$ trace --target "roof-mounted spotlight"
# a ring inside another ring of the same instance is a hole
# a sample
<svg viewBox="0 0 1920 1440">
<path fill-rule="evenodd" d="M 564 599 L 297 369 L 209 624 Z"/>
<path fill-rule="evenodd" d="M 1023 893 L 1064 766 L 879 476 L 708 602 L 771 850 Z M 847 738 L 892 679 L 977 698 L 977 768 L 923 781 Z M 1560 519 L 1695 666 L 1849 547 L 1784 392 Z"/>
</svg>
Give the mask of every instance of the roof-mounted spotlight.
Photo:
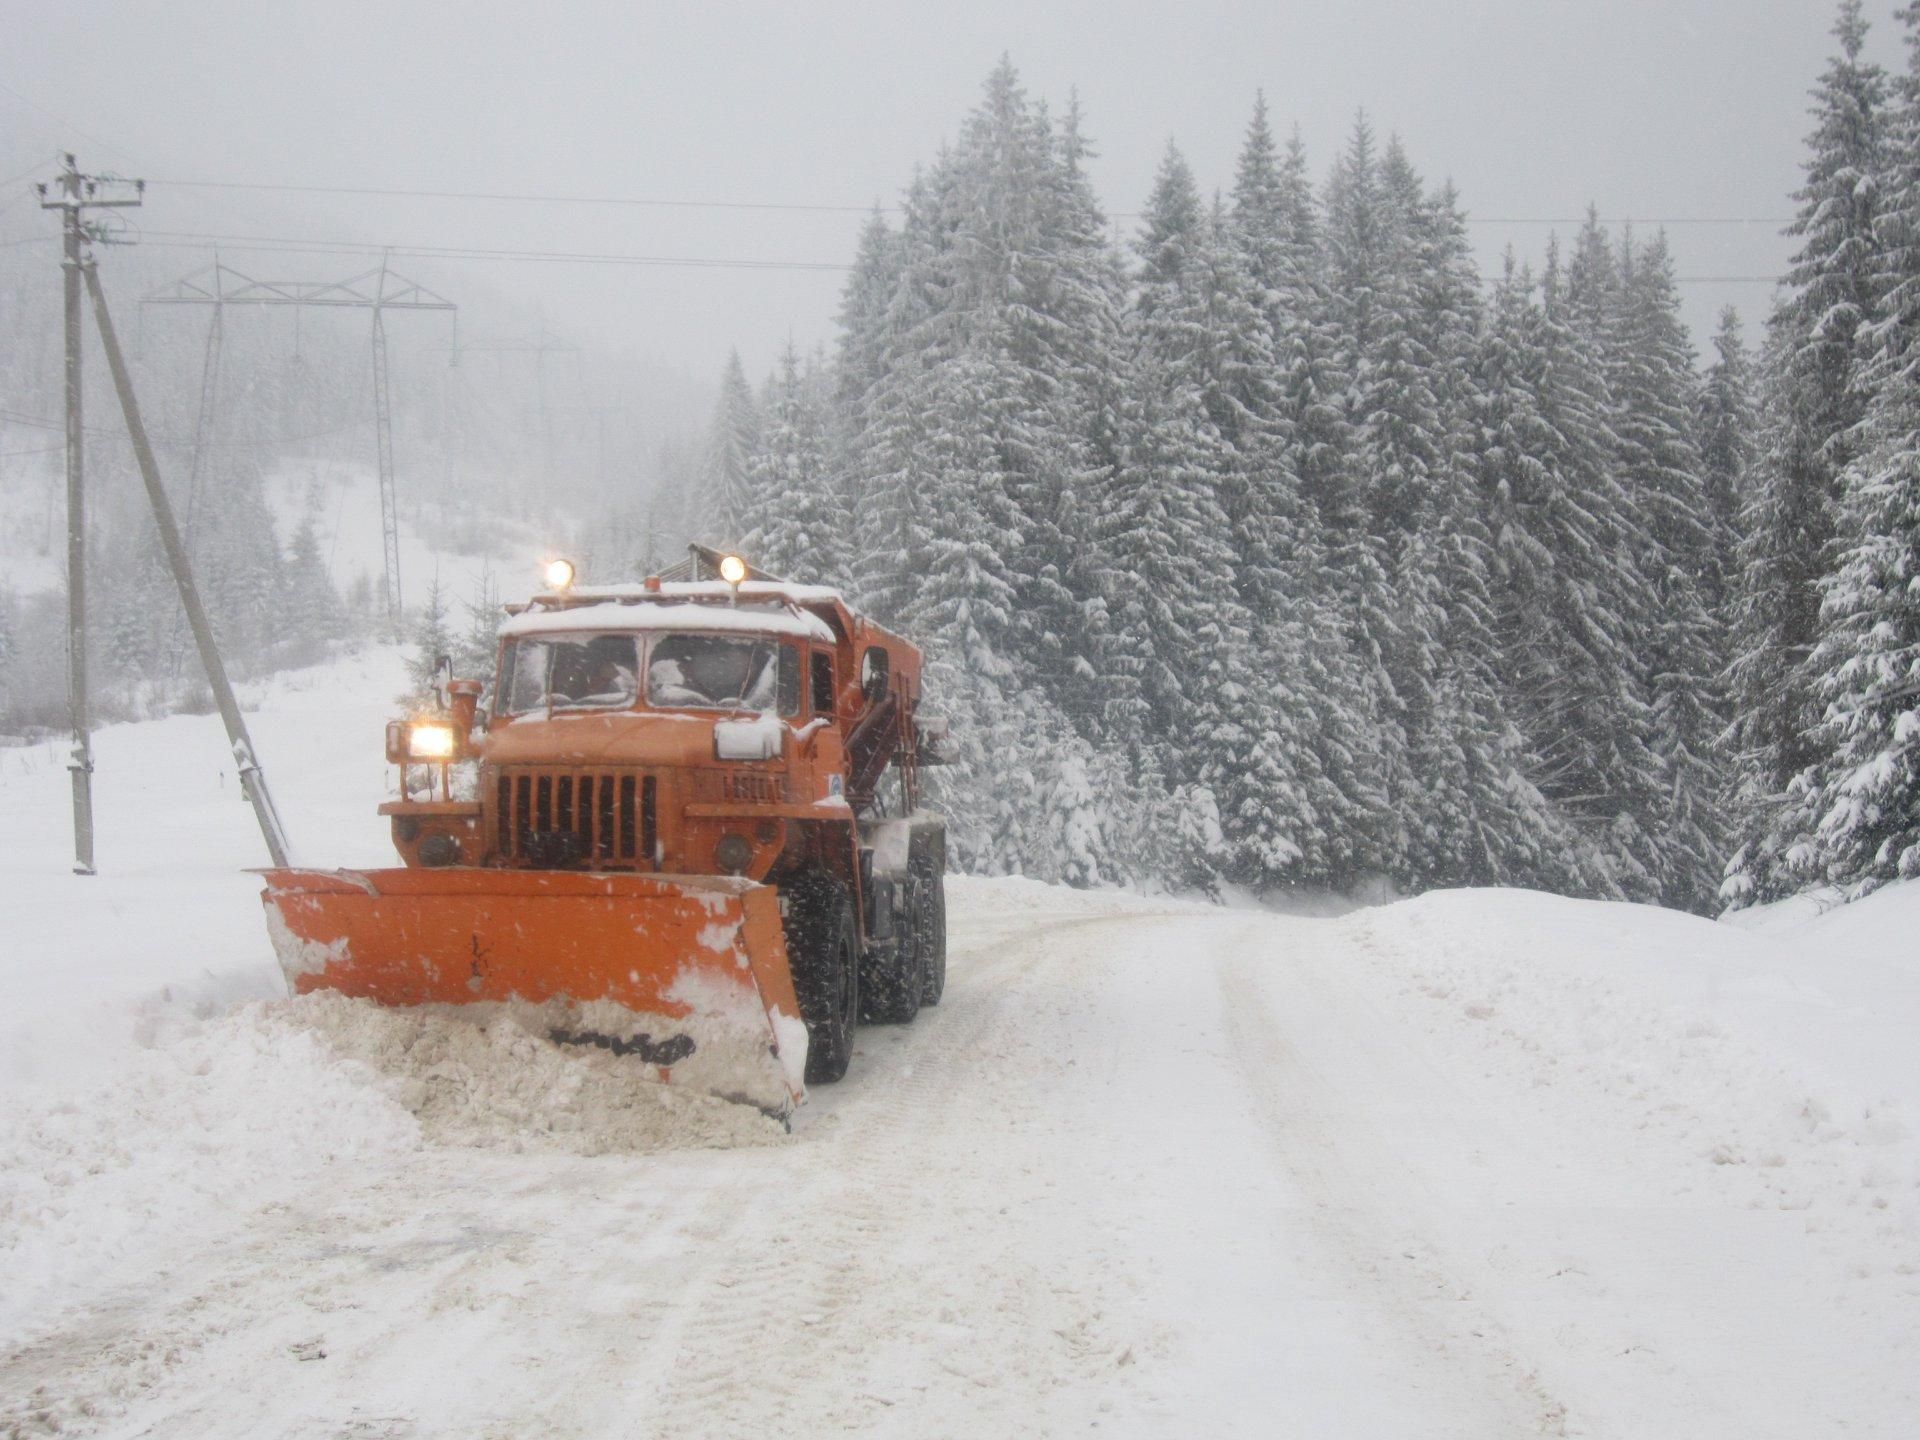
<svg viewBox="0 0 1920 1440">
<path fill-rule="evenodd" d="M 743 559 L 733 553 L 721 556 L 718 566 L 720 577 L 731 587 L 730 604 L 737 606 L 739 598 L 739 587 L 748 575 L 748 568 Z"/>
<path fill-rule="evenodd" d="M 565 591 L 571 587 L 576 577 L 576 570 L 573 562 L 562 557 L 548 561 L 544 568 L 545 583 L 554 591 Z"/>
</svg>

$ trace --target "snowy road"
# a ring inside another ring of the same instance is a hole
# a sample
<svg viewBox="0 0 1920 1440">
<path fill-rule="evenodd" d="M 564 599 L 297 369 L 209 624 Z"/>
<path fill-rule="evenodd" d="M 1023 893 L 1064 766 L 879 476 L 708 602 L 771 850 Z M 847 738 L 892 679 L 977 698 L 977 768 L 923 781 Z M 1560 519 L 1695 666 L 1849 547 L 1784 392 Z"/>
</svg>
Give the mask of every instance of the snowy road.
<svg viewBox="0 0 1920 1440">
<path fill-rule="evenodd" d="M 1557 1408 L 1492 1326 L 1450 1294 L 1444 1275 L 1391 1247 L 1365 1197 L 1410 1175 L 1385 1146 L 1340 1143 L 1358 1109 L 1315 1063 L 1354 1020 L 1306 985 L 1264 986 L 1261 970 L 1290 967 L 1272 922 L 1229 915 L 1058 912 L 962 906 L 949 1000 L 912 1028 L 868 1031 L 854 1079 L 820 1093 L 793 1141 L 766 1149 L 594 1158 L 433 1149 L 372 1171 L 344 1167 L 295 1203 L 273 1207 L 0 1363 L 0 1389 L 117 1435 L 944 1434 L 1188 1433 L 1200 1421 L 1215 1433 L 1528 1435 L 1550 1427 Z M 1378 1062 L 1348 1053 L 1336 1076 Z"/>
<path fill-rule="evenodd" d="M 1799 1215 L 1635 1193 L 1635 1124 L 1568 1132 L 1547 1103 L 1510 1104 L 1487 1055 L 1420 1034 L 1371 922 L 1298 920 L 962 882 L 948 1001 L 910 1028 L 868 1030 L 851 1080 L 818 1092 L 792 1139 L 764 1148 L 598 1157 L 439 1146 L 323 1169 L 303 1192 L 113 1285 L 51 1332 L 0 1358 L 7 1433 L 63 1429 L 117 1436 L 925 1435 L 1038 1434 L 1805 1436 L 1810 1380 L 1890 1373 L 1833 1331 L 1825 1274 Z M 1897 1396 L 1815 1398 L 1830 1420 L 1882 1415 Z M 1813 1308 L 1756 1326 L 1751 1287 Z"/>
<path fill-rule="evenodd" d="M 104 874 L 76 881 L 43 835 L 60 827 L 66 783 L 52 749 L 0 756 L 0 803 L 32 820 L 0 836 L 0 1436 L 303 1437 L 981 1435 L 1444 1437 L 1910 1437 L 1920 1399 L 1920 1058 L 1920 989 L 1910 954 L 1920 890 L 1911 886 L 1776 937 L 1648 909 L 1491 891 L 1451 892 L 1329 920 L 996 881 L 952 882 L 953 959 L 946 1001 L 910 1027 L 866 1029 L 850 1079 L 815 1091 L 791 1135 L 734 1147 L 582 1155 L 503 1120 L 485 1144 L 460 1143 L 423 1122 L 411 1080 L 370 1069 L 279 1000 L 245 865 L 253 844 L 205 717 L 102 732 Z M 349 864 L 378 859 L 377 772 L 345 731 L 371 735 L 394 682 L 380 660 L 271 695 L 256 722 L 268 745 L 305 757 L 286 785 L 303 837 Z"/>
</svg>

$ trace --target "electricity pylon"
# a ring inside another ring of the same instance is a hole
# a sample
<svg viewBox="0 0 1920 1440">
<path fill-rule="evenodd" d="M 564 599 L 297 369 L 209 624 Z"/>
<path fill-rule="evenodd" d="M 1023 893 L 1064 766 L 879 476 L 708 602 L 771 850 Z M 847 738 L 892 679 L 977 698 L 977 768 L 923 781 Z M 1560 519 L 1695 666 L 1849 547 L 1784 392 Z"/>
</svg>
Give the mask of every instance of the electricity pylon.
<svg viewBox="0 0 1920 1440">
<path fill-rule="evenodd" d="M 377 461 L 383 531 L 384 591 L 388 624 L 397 635 L 403 611 L 391 419 L 390 382 L 384 312 L 391 310 L 424 310 L 457 313 L 456 304 L 393 272 L 384 261 L 379 267 L 341 281 L 262 281 L 251 277 L 216 259 L 215 263 L 144 297 L 148 304 L 208 305 L 214 307 L 214 335 L 220 334 L 222 310 L 229 305 L 370 309 Z M 210 350 L 210 364 L 217 364 L 217 350 Z M 203 405 L 212 403 L 203 390 Z"/>
</svg>

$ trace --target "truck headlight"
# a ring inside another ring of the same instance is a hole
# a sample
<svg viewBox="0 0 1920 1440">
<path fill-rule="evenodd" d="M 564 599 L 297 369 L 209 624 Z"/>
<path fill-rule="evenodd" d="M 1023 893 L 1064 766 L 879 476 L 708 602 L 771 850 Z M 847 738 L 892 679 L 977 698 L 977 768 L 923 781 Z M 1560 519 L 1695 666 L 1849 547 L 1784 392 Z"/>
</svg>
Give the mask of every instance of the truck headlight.
<svg viewBox="0 0 1920 1440">
<path fill-rule="evenodd" d="M 417 760 L 443 760 L 451 758 L 455 751 L 455 733 L 451 726 L 433 724 L 416 724 L 408 728 L 408 750 L 411 757 Z"/>
</svg>

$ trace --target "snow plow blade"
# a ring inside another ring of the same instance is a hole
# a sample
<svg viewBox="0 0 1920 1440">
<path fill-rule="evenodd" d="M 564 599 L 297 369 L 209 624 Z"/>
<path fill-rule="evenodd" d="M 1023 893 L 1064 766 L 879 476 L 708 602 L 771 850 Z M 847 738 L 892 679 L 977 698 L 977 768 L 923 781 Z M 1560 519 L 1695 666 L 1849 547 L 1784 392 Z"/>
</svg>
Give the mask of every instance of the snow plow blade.
<svg viewBox="0 0 1920 1440">
<path fill-rule="evenodd" d="M 298 995 L 326 988 L 388 1006 L 458 1006 L 508 1010 L 520 1024 L 563 1043 L 595 1045 L 649 1067 L 661 1082 L 696 1089 L 785 1118 L 804 1097 L 806 1034 L 795 996 L 775 889 L 741 879 L 468 868 L 398 868 L 366 871 L 268 870 L 263 898 L 270 934 L 290 989 Z"/>
</svg>

